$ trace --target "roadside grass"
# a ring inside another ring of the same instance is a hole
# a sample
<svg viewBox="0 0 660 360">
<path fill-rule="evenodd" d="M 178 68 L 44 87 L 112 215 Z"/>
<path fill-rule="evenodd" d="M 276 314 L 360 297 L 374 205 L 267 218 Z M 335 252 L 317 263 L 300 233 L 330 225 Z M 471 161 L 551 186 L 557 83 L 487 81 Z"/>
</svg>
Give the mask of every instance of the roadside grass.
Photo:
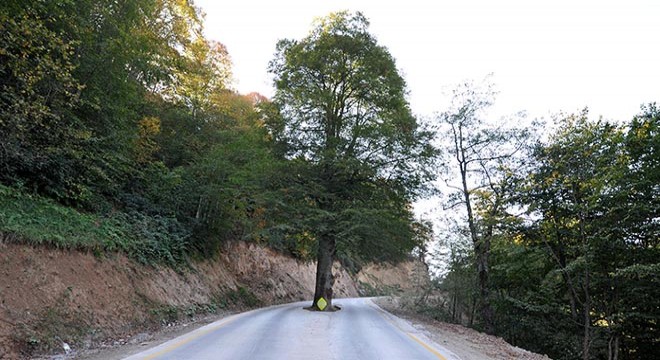
<svg viewBox="0 0 660 360">
<path fill-rule="evenodd" d="M 0 185 L 0 231 L 12 234 L 20 241 L 32 245 L 49 245 L 57 248 L 96 251 L 105 251 L 124 250 L 128 245 L 124 243 L 127 238 L 126 229 L 114 219 L 102 218 L 94 215 L 81 213 L 73 209 L 59 205 L 50 200 L 37 196 L 21 193 L 14 189 Z"/>
<path fill-rule="evenodd" d="M 209 303 L 196 303 L 180 306 L 156 303 L 144 296 L 142 298 L 145 307 L 149 308 L 150 322 L 164 326 L 170 325 L 178 322 L 190 320 L 200 315 L 218 314 L 222 312 L 231 312 L 249 310 L 265 305 L 256 296 L 252 291 L 244 287 L 240 286 L 235 289 L 228 289 L 221 291 L 214 295 Z"/>
<path fill-rule="evenodd" d="M 60 249 L 72 249 L 91 252 L 98 256 L 102 256 L 108 253 L 121 252 L 138 261 L 146 264 L 163 263 L 173 267 L 186 262 L 186 245 L 189 234 L 182 230 L 174 218 L 159 216 L 150 216 L 135 212 L 130 213 L 116 212 L 109 216 L 84 213 L 39 196 L 21 192 L 13 188 L 0 185 L 0 235 L 0 239 L 4 238 L 10 241 L 36 246 L 48 246 Z"/>
</svg>

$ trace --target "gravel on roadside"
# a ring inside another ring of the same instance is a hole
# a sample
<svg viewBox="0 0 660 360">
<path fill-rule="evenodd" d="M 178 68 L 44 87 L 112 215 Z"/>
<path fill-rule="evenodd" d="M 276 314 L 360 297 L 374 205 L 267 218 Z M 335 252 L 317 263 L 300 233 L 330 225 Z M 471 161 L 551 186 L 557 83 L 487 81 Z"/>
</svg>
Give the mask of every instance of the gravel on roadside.
<svg viewBox="0 0 660 360">
<path fill-rule="evenodd" d="M 441 322 L 418 314 L 409 309 L 403 309 L 398 298 L 394 297 L 382 297 L 373 300 L 376 304 L 385 310 L 412 323 L 415 328 L 421 331 L 430 339 L 452 351 L 463 360 L 507 360 L 511 359 L 524 360 L 550 360 L 548 356 L 534 353 L 511 345 L 499 337 L 488 335 L 460 325 Z"/>
</svg>

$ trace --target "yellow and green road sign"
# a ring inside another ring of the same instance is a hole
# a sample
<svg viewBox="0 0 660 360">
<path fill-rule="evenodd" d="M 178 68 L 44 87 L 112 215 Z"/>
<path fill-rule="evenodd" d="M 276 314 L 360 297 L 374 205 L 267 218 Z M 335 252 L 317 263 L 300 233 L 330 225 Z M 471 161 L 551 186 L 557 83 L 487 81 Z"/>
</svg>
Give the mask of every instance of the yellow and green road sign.
<svg viewBox="0 0 660 360">
<path fill-rule="evenodd" d="M 316 306 L 317 304 L 318 309 L 322 311 L 327 307 L 327 301 L 322 297 L 320 297 L 317 301 Z"/>
</svg>

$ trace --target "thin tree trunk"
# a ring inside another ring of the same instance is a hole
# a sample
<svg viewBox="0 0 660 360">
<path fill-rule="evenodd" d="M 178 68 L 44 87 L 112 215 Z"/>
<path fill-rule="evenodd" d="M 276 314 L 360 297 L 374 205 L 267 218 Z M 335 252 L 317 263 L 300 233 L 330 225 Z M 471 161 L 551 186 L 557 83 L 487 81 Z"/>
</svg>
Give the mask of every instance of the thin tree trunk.
<svg viewBox="0 0 660 360">
<path fill-rule="evenodd" d="M 473 301 L 470 311 L 469 321 L 468 326 L 471 327 L 472 327 L 474 323 L 474 319 L 478 300 L 476 297 Z"/>
<path fill-rule="evenodd" d="M 198 220 L 201 218 L 202 212 L 202 208 L 203 198 L 204 197 L 200 196 L 198 203 L 197 211 L 196 212 L 195 219 Z"/>
<path fill-rule="evenodd" d="M 582 348 L 583 356 L 583 360 L 589 360 L 590 346 L 590 329 L 591 325 L 590 316 L 590 307 L 591 305 L 589 288 L 590 282 L 590 277 L 589 270 L 587 265 L 585 269 L 585 275 L 584 294 L 585 298 L 584 305 L 584 320 L 583 318 L 584 335 Z"/>
<path fill-rule="evenodd" d="M 591 340 L 590 335 L 591 321 L 590 312 L 591 308 L 590 287 L 590 278 L 589 255 L 588 240 L 585 228 L 585 217 L 582 211 L 578 211 L 579 231 L 582 247 L 583 255 L 585 259 L 584 278 L 583 290 L 584 298 L 583 327 L 583 333 L 582 356 L 583 360 L 589 360 L 590 356 L 590 346 Z M 576 190 L 573 195 L 576 204 L 582 204 L 581 197 L 575 195 L 580 193 Z M 575 184 L 573 188 L 579 188 Z"/>
<path fill-rule="evenodd" d="M 480 294 L 480 314 L 483 324 L 483 330 L 488 334 L 493 334 L 494 332 L 493 310 L 490 304 L 490 295 L 489 276 L 488 261 L 490 250 L 490 238 L 487 236 L 482 236 L 479 242 L 477 254 L 477 266 Z"/>
<path fill-rule="evenodd" d="M 490 250 L 490 242 L 488 238 L 479 236 L 477 229 L 470 198 L 470 193 L 467 184 L 467 170 L 465 166 L 461 166 L 461 173 L 464 199 L 467 211 L 469 228 L 475 252 L 479 291 L 480 295 L 480 304 L 479 311 L 483 327 L 483 331 L 489 334 L 493 334 L 493 312 L 490 305 L 489 286 L 489 280 L 488 257 Z"/>
<path fill-rule="evenodd" d="M 316 282 L 314 300 L 311 308 L 314 310 L 323 311 L 334 311 L 335 309 L 332 304 L 333 296 L 333 291 L 334 277 L 332 273 L 332 269 L 336 250 L 336 241 L 332 235 L 325 235 L 320 237 L 319 242 L 319 246 L 317 254 L 317 261 Z"/>
<path fill-rule="evenodd" d="M 457 297 L 456 289 L 452 298 L 452 308 L 451 312 L 452 316 L 452 322 L 456 323 L 457 321 L 456 317 L 457 309 Z"/>
<path fill-rule="evenodd" d="M 561 268 L 561 273 L 562 277 L 567 285 L 572 317 L 574 321 L 578 321 L 577 300 L 577 294 L 572 281 L 569 275 L 566 270 L 566 255 L 565 253 L 561 235 L 556 221 L 556 217 L 554 214 L 554 207 L 553 210 L 553 217 L 552 215 L 554 229 L 558 247 L 556 258 Z M 548 244 L 549 250 L 554 252 L 552 249 Z"/>
<path fill-rule="evenodd" d="M 571 278 L 566 269 L 566 258 L 564 248 L 562 244 L 563 240 L 559 232 L 558 227 L 555 220 L 554 225 L 556 241 L 558 245 L 558 249 L 556 250 L 552 247 L 547 239 L 543 236 L 543 240 L 548 250 L 559 266 L 563 280 L 567 285 L 572 318 L 575 322 L 579 321 L 579 316 L 577 306 L 579 299 Z M 552 218 L 555 218 L 554 212 Z"/>
<path fill-rule="evenodd" d="M 619 339 L 620 339 L 618 335 L 615 336 L 614 349 L 614 355 L 612 360 L 618 360 L 619 348 Z"/>
<path fill-rule="evenodd" d="M 618 356 L 618 336 L 611 334 L 609 338 L 608 345 L 608 360 L 617 360 Z"/>
</svg>

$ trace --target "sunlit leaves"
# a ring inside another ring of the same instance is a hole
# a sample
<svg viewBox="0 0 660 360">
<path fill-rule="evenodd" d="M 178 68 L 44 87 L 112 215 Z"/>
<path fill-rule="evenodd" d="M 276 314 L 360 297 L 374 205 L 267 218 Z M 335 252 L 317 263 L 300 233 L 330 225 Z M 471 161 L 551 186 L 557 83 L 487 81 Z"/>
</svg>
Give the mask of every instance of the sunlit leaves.
<svg viewBox="0 0 660 360">
<path fill-rule="evenodd" d="M 430 167 L 435 151 L 429 144 L 430 135 L 412 115 L 406 99 L 405 82 L 398 72 L 393 57 L 368 31 L 368 22 L 362 13 L 337 12 L 316 20 L 310 33 L 301 40 L 281 40 L 269 69 L 277 89 L 273 106 L 264 108 L 265 123 L 282 154 L 307 168 L 292 187 L 298 195 L 297 203 L 310 212 L 299 225 L 318 234 L 329 234 L 337 239 L 340 253 L 354 259 L 395 258 L 416 246 L 409 204 L 433 173 Z"/>
</svg>

